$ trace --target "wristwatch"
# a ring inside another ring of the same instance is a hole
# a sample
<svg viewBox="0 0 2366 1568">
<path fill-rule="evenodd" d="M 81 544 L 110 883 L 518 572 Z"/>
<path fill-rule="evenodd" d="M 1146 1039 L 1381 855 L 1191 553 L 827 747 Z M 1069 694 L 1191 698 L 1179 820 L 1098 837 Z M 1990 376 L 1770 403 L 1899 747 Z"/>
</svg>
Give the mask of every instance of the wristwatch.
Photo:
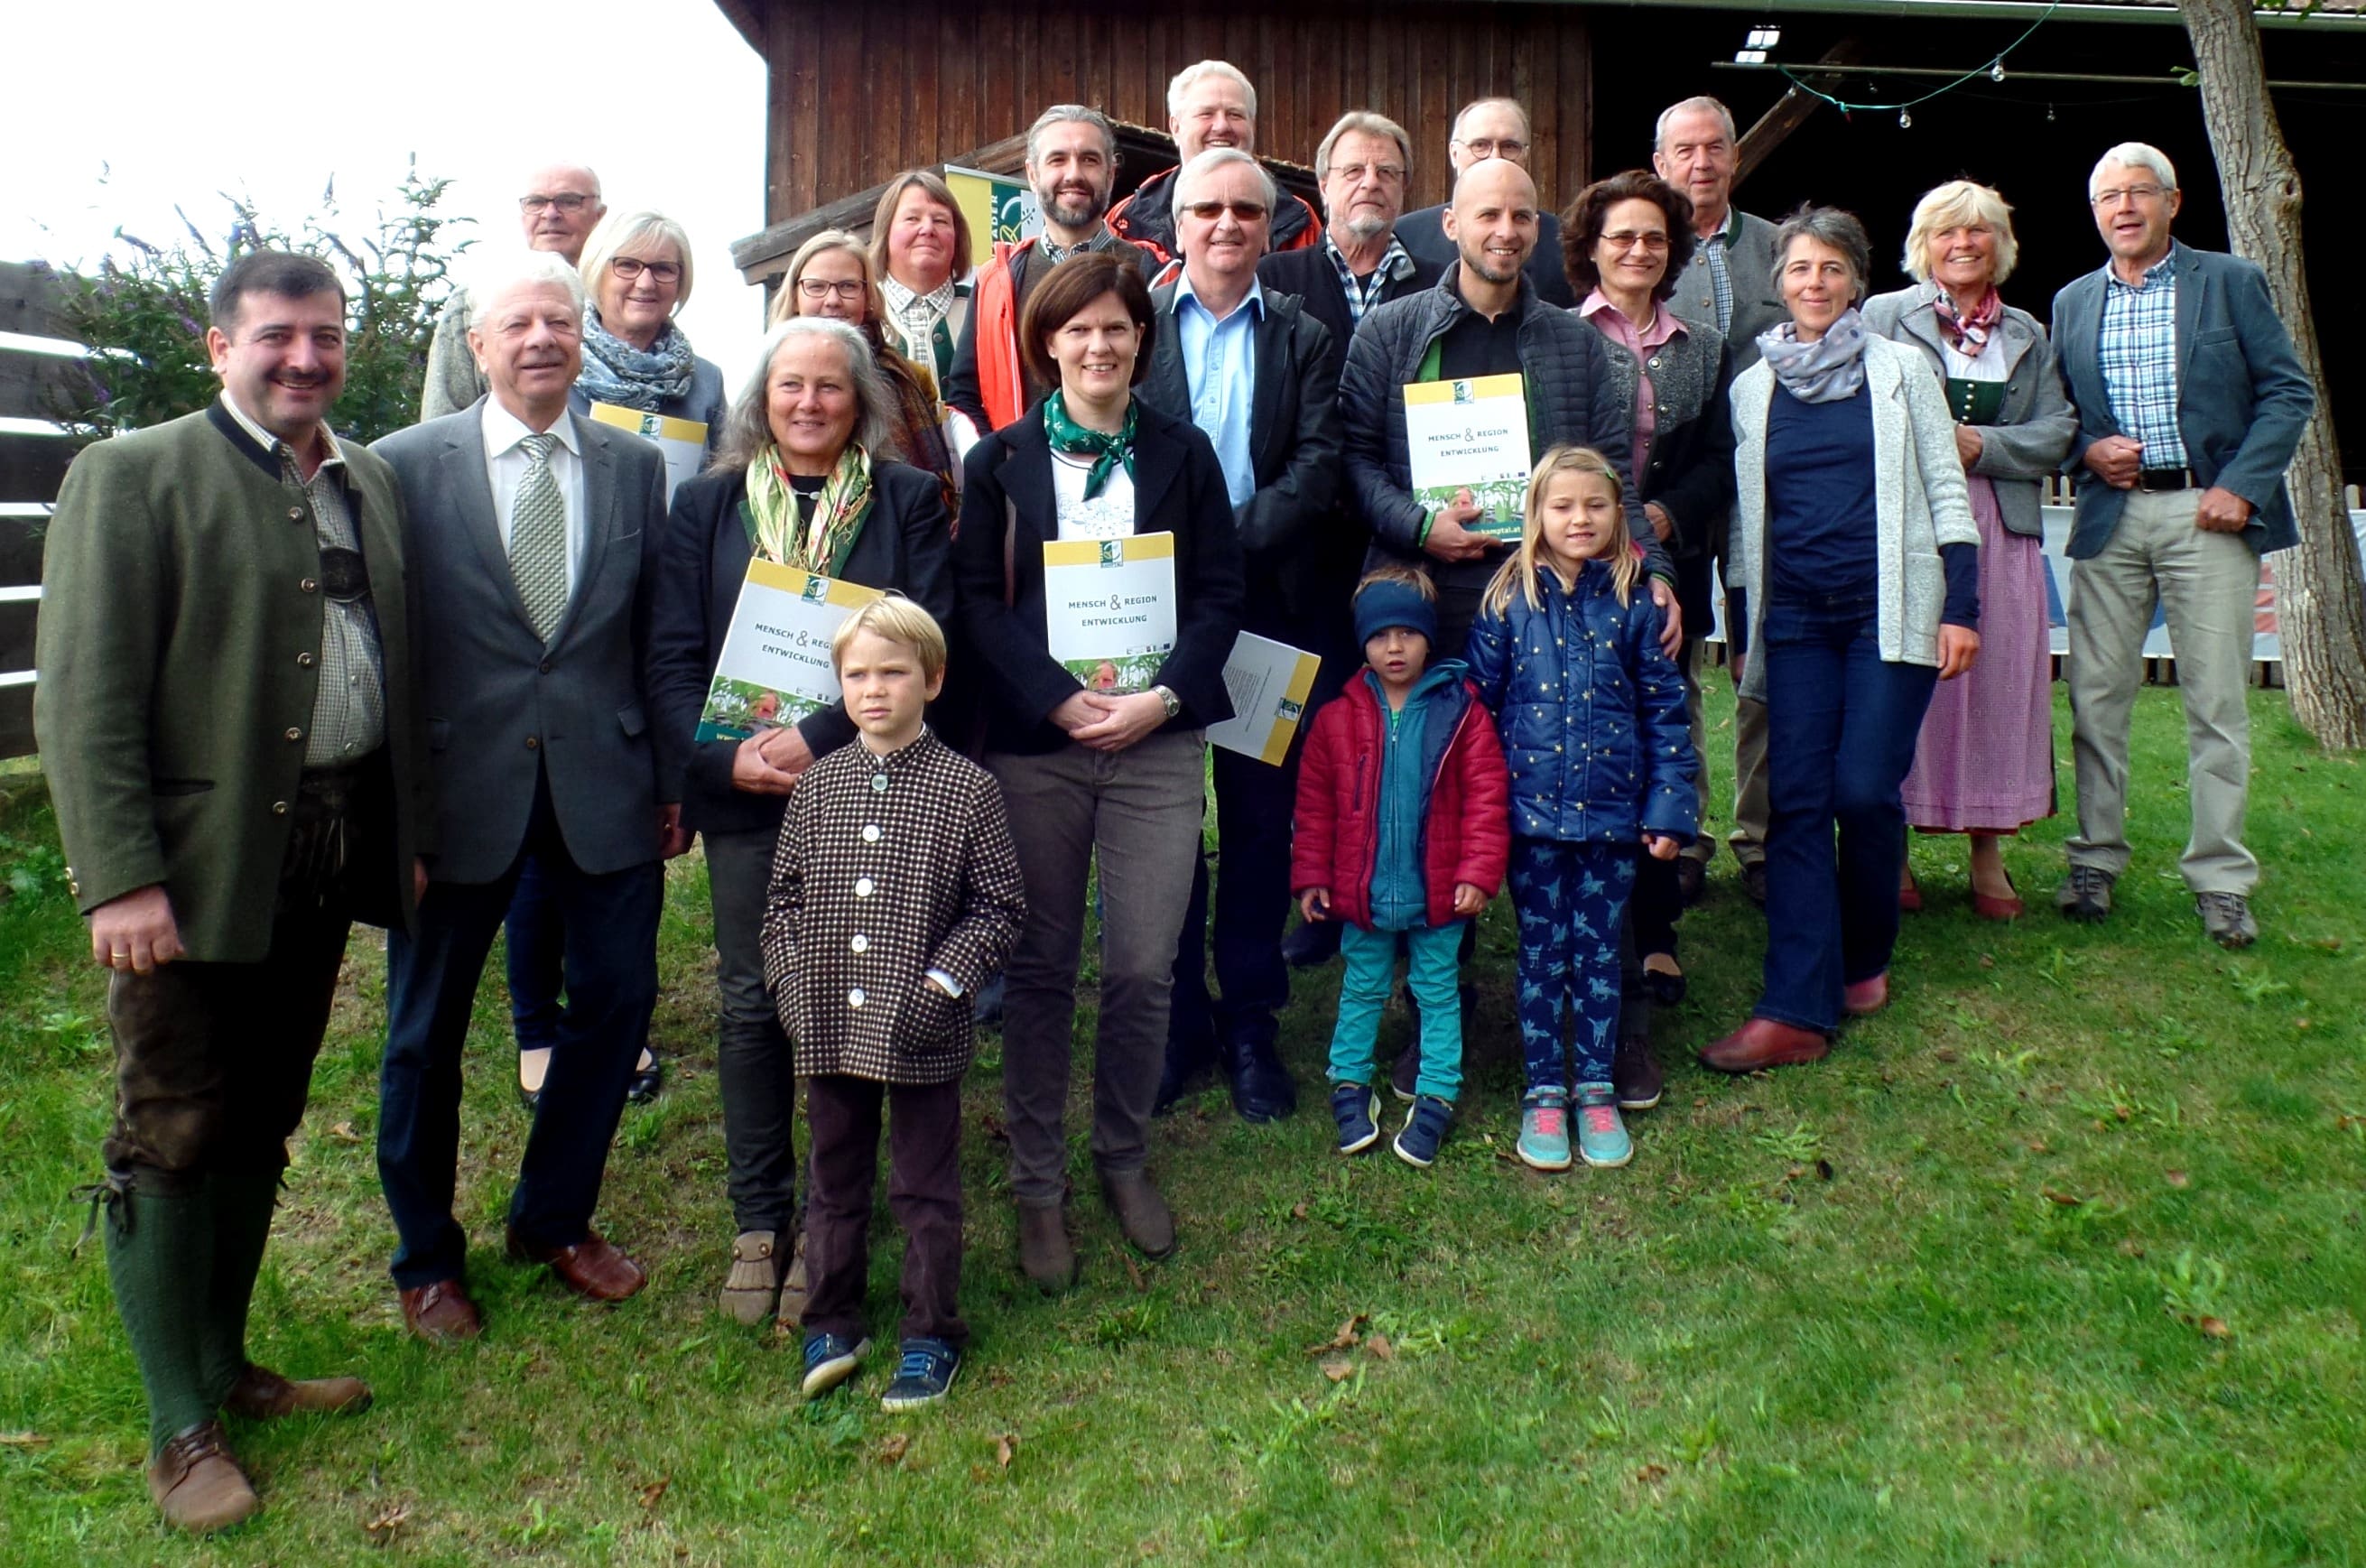
<svg viewBox="0 0 2366 1568">
<path fill-rule="evenodd" d="M 1158 697 L 1164 705 L 1166 718 L 1172 720 L 1180 715 L 1182 708 L 1181 699 L 1166 685 L 1159 684 L 1149 689 Z"/>
</svg>

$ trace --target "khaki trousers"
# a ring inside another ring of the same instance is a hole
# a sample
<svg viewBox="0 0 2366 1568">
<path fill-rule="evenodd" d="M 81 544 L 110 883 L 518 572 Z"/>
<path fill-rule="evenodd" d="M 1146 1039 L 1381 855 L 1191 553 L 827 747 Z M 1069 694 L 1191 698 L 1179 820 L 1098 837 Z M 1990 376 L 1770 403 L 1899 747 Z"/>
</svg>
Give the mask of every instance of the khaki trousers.
<svg viewBox="0 0 2366 1568">
<path fill-rule="evenodd" d="M 2125 829 L 2131 710 L 2143 673 L 2142 646 L 2157 604 L 2165 611 L 2187 723 L 2191 834 L 2180 868 L 2191 891 L 2248 895 L 2258 882 L 2258 863 L 2242 842 L 2249 761 L 2246 688 L 2252 653 L 2259 560 L 2240 535 L 2203 531 L 2193 525 L 2200 492 L 2131 493 L 2112 538 L 2097 557 L 2074 562 L 2066 609 L 2079 827 L 2067 844 L 2069 861 L 2120 876 L 2131 859 Z"/>
</svg>

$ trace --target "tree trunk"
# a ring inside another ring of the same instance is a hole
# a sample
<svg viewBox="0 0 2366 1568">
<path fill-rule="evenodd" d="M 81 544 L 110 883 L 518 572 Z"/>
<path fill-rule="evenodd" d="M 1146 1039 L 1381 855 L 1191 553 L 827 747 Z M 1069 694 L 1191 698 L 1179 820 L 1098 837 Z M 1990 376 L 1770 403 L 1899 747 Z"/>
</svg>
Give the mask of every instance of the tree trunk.
<svg viewBox="0 0 2366 1568">
<path fill-rule="evenodd" d="M 2366 582 L 2362 582 L 2358 545 L 2343 503 L 2338 454 L 2320 346 L 2313 321 L 2303 262 L 2300 182 L 2268 91 L 2260 39 L 2250 0 L 2180 0 L 2180 8 L 2195 51 L 2205 123 L 2215 158 L 2233 250 L 2264 268 L 2270 295 L 2317 394 L 2317 413 L 2304 431 L 2288 474 L 2301 544 L 2272 558 L 2286 682 L 2293 713 L 2326 748 L 2366 748 Z"/>
</svg>

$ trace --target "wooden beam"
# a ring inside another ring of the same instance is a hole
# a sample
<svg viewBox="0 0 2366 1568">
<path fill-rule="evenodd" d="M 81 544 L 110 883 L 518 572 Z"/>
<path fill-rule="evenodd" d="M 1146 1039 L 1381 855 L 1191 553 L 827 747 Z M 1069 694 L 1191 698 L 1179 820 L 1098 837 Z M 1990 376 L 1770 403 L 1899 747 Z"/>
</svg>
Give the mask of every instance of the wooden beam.
<svg viewBox="0 0 2366 1568">
<path fill-rule="evenodd" d="M 1737 147 L 1737 171 L 1732 184 L 1736 192 L 1783 141 L 1824 106 L 1821 100 L 1795 85 L 1741 136 Z M 1841 66 L 1854 63 L 1862 55 L 1861 42 L 1852 36 L 1834 44 L 1817 62 L 1821 66 Z M 1837 74 L 1828 72 L 1808 78 L 1821 90 L 1831 91 L 1841 80 Z"/>
<path fill-rule="evenodd" d="M 765 53 L 766 27 L 760 0 L 715 0 L 716 6 L 753 51 L 761 58 Z"/>
</svg>

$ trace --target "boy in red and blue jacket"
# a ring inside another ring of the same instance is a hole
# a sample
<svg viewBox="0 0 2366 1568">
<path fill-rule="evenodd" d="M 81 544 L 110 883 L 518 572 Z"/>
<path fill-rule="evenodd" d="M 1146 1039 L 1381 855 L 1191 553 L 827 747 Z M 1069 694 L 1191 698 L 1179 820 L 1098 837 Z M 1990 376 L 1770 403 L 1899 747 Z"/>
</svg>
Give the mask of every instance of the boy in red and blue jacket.
<svg viewBox="0 0 2366 1568">
<path fill-rule="evenodd" d="M 1307 920 L 1340 919 L 1346 964 L 1328 1067 L 1340 1154 L 1358 1154 L 1378 1141 L 1380 1103 L 1374 1086 L 1376 1037 L 1402 944 L 1407 952 L 1408 984 L 1421 1012 L 1420 1076 L 1414 1101 L 1392 1146 L 1408 1164 L 1426 1168 L 1437 1155 L 1459 1086 L 1462 1047 L 1457 955 L 1466 927 L 1500 888 L 1509 856 L 1508 773 L 1494 725 L 1459 661 L 1427 661 L 1436 626 L 1434 589 L 1425 575 L 1392 566 L 1368 574 L 1356 590 L 1353 618 L 1368 667 L 1316 715 L 1302 755 L 1296 801 L 1291 881 Z"/>
</svg>

